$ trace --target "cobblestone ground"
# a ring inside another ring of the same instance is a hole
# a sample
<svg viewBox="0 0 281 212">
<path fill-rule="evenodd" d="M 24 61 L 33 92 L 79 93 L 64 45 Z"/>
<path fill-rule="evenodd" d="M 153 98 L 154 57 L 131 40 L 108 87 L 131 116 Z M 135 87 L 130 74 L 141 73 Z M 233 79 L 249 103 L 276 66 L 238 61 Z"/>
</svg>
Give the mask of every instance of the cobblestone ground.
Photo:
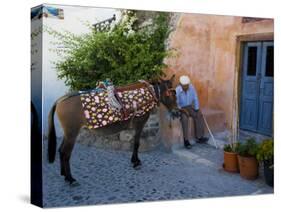
<svg viewBox="0 0 281 212">
<path fill-rule="evenodd" d="M 256 181 L 248 181 L 241 178 L 239 174 L 232 174 L 224 172 L 221 168 L 221 164 L 223 160 L 223 151 L 206 144 L 197 144 L 193 146 L 192 150 L 186 150 L 179 146 L 175 147 L 171 153 L 166 152 L 160 146 L 158 149 L 148 152 L 140 153 L 139 156 L 142 161 L 142 167 L 138 170 L 133 169 L 130 162 L 131 152 L 104 150 L 86 146 L 87 145 L 76 144 L 71 159 L 72 171 L 73 175 L 81 185 L 73 187 L 69 186 L 60 175 L 59 160 L 58 153 L 56 156 L 56 160 L 54 164 L 49 164 L 46 159 L 46 151 L 44 151 L 43 176 L 44 207 L 53 207 L 83 205 L 136 202 L 150 201 L 171 200 L 242 195 L 264 194 L 273 193 L 273 189 L 265 184 L 262 174 Z M 44 141 L 44 148 L 46 150 L 46 141 Z"/>
</svg>

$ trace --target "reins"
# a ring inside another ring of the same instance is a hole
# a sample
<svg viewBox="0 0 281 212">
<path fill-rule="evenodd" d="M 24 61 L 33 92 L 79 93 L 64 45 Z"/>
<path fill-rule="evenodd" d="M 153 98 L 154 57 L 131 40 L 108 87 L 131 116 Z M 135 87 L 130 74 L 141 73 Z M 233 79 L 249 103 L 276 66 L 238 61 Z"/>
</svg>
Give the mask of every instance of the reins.
<svg viewBox="0 0 281 212">
<path fill-rule="evenodd" d="M 163 104 L 166 108 L 168 112 L 169 116 L 169 127 L 172 128 L 172 113 L 170 112 L 170 108 L 169 108 L 164 104 Z M 165 84 L 164 83 L 165 89 L 164 93 L 165 92 L 166 92 L 165 96 L 169 96 L 171 95 L 170 93 L 172 89 L 169 89 L 167 85 Z M 159 93 L 159 98 L 162 99 L 162 97 L 158 83 L 157 86 Z"/>
</svg>

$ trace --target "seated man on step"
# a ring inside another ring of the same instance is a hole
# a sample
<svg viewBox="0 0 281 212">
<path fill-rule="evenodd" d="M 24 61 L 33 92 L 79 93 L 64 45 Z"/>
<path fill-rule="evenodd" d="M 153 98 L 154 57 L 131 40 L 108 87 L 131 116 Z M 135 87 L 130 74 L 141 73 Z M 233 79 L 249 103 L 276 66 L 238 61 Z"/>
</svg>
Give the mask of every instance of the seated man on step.
<svg viewBox="0 0 281 212">
<path fill-rule="evenodd" d="M 189 138 L 188 133 L 188 118 L 189 116 L 193 118 L 195 125 L 195 130 L 196 142 L 199 143 L 204 143 L 208 141 L 208 137 L 204 137 L 204 122 L 202 113 L 199 108 L 199 102 L 197 94 L 195 89 L 193 85 L 192 85 L 188 76 L 181 76 L 180 79 L 180 84 L 176 87 L 176 91 L 177 105 L 181 112 L 181 116 L 180 118 L 183 130 L 184 144 L 184 145 L 187 149 L 191 149 L 191 145 L 188 139 Z"/>
</svg>

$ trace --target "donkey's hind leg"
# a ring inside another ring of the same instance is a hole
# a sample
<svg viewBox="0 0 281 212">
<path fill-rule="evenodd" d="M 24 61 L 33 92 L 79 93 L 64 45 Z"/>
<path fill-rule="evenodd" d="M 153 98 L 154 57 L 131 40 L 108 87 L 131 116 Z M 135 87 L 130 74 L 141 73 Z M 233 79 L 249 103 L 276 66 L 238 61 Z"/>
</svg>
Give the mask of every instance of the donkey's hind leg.
<svg viewBox="0 0 281 212">
<path fill-rule="evenodd" d="M 65 138 L 63 136 L 63 140 L 59 148 L 60 162 L 60 164 L 61 176 L 65 176 L 66 175 L 65 170 L 64 162 L 63 161 L 63 157 L 62 150 L 65 140 L 64 142 Z"/>
<path fill-rule="evenodd" d="M 70 161 L 72 150 L 73 150 L 76 138 L 76 136 L 71 136 L 73 137 L 66 137 L 64 138 L 64 142 L 61 147 L 60 152 L 62 163 L 61 161 L 62 167 L 62 169 L 61 170 L 65 177 L 65 180 L 71 184 L 75 182 L 77 180 L 73 178 L 71 172 Z"/>
<path fill-rule="evenodd" d="M 76 181 L 72 176 L 71 172 L 70 163 L 71 154 L 74 147 L 75 142 L 76 138 L 79 133 L 80 129 L 83 125 L 86 120 L 85 120 L 82 108 L 82 105 L 79 96 L 74 96 L 58 103 L 56 108 L 56 112 L 64 132 L 63 142 L 59 149 L 61 162 L 61 174 L 65 176 L 65 180 L 71 184 Z"/>
</svg>

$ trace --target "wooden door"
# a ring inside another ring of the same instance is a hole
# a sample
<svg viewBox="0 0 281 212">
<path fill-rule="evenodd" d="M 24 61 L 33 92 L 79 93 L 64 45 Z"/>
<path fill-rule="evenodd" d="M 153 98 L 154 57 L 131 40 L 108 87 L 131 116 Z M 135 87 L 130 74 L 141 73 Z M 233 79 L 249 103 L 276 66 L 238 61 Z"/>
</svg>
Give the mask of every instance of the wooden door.
<svg viewBox="0 0 281 212">
<path fill-rule="evenodd" d="M 242 86 L 240 112 L 240 128 L 243 129 L 253 131 L 259 133 L 268 135 L 272 135 L 273 99 L 273 65 L 274 47 L 273 42 L 247 42 L 244 46 L 243 58 L 242 77 Z"/>
</svg>

